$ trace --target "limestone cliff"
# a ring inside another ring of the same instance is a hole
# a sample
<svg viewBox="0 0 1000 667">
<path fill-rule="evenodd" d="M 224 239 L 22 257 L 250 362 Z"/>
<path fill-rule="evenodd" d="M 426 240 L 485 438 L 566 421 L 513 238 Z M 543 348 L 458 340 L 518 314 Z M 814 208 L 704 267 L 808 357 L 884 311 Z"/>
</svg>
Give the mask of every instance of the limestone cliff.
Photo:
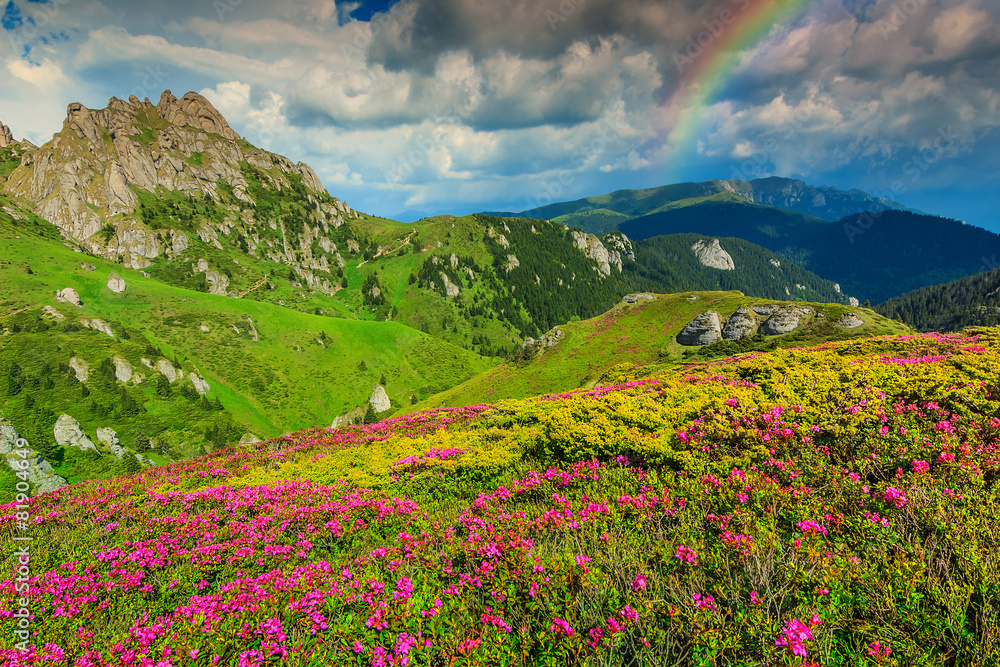
<svg viewBox="0 0 1000 667">
<path fill-rule="evenodd" d="M 4 148 L 9 146 L 14 143 L 14 139 L 12 134 L 9 128 L 0 121 L 0 148 Z"/>
<path fill-rule="evenodd" d="M 69 104 L 63 129 L 42 147 L 27 151 L 3 187 L 36 203 L 35 212 L 60 228 L 63 234 L 93 253 L 111 259 L 119 258 L 134 268 L 143 268 L 160 255 L 174 256 L 186 250 L 189 237 L 178 229 L 151 230 L 137 212 L 141 191 L 153 192 L 160 188 L 220 202 L 220 187 L 231 189 L 232 197 L 251 206 L 256 206 L 247 177 L 247 165 L 259 171 L 264 188 L 280 191 L 293 187 L 292 178 L 300 178 L 314 210 L 316 227 L 307 226 L 299 245 L 311 245 L 329 226 L 337 227 L 358 214 L 326 193 L 316 173 L 309 166 L 254 147 L 241 138 L 207 99 L 191 91 L 179 99 L 166 90 L 157 104 L 132 97 L 127 101 L 112 97 L 104 110 L 91 110 L 78 103 Z M 259 242 L 250 227 L 261 222 L 277 225 L 277 221 L 254 221 L 233 205 L 224 219 L 204 222 L 196 234 L 206 243 L 239 227 L 251 249 Z M 275 261 L 302 254 L 302 247 L 270 248 Z M 322 267 L 307 261 L 300 267 L 307 271 Z"/>
</svg>

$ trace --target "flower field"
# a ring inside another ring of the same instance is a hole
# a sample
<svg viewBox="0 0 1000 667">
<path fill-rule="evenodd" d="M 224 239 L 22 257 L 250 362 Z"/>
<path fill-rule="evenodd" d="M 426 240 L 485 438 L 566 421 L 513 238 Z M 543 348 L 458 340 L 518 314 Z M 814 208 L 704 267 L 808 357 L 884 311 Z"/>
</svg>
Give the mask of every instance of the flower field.
<svg viewBox="0 0 1000 667">
<path fill-rule="evenodd" d="M 674 368 L 619 368 L 615 385 L 565 394 L 425 412 L 341 430 L 314 429 L 109 481 L 78 484 L 29 500 L 25 530 L 14 504 L 1 507 L 0 663 L 8 665 L 142 666 L 223 665 L 1000 665 L 1000 329 L 980 329 L 954 335 L 925 335 L 849 341 Z M 31 652 L 13 650 L 20 623 L 13 610 L 22 595 L 30 601 Z M 27 577 L 14 556 L 24 536 L 33 538 Z"/>
</svg>

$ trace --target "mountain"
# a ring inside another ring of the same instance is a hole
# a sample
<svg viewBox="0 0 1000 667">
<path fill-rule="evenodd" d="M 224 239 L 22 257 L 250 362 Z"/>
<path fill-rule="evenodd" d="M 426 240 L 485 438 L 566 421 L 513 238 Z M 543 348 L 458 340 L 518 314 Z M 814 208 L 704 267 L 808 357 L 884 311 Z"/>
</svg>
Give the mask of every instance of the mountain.
<svg viewBox="0 0 1000 667">
<path fill-rule="evenodd" d="M 744 297 L 740 292 L 686 292 L 672 295 L 633 294 L 597 318 L 561 325 L 548 332 L 537 341 L 528 339 L 521 354 L 417 405 L 413 409 L 458 406 L 578 389 L 611 382 L 622 369 L 660 364 L 673 365 L 698 359 L 780 347 L 801 347 L 825 341 L 908 333 L 908 328 L 869 310 L 834 304 L 787 302 Z M 677 338 L 687 326 L 708 311 L 719 312 L 721 323 L 734 322 L 712 345 L 696 346 Z M 754 336 L 775 312 L 780 319 L 787 312 L 796 313 L 796 319 L 784 334 Z"/>
<path fill-rule="evenodd" d="M 830 188 L 816 188 L 788 179 L 769 178 L 756 181 L 714 181 L 673 185 L 647 190 L 628 190 L 571 202 L 558 203 L 528 211 L 522 215 L 544 217 L 595 232 L 620 231 L 635 241 L 662 235 L 685 233 L 741 238 L 766 248 L 825 279 L 839 283 L 845 292 L 864 300 L 879 302 L 923 286 L 941 283 L 977 273 L 984 267 L 982 258 L 1000 253 L 1000 235 L 956 221 L 904 209 L 899 204 L 855 190 L 844 192 Z M 843 218 L 827 219 L 816 215 L 835 216 L 851 212 Z"/>
<path fill-rule="evenodd" d="M 970 326 L 1000 326 L 1000 269 L 994 269 L 945 284 L 925 287 L 891 299 L 877 306 L 876 310 L 887 317 L 898 318 L 920 331 L 957 331 Z"/>
<path fill-rule="evenodd" d="M 314 428 L 138 473 L 37 495 L 6 505 L 0 548 L 12 555 L 30 548 L 31 586 L 0 622 L 13 639 L 0 650 L 3 664 L 66 664 L 70 655 L 89 665 L 467 665 L 884 664 L 933 666 L 994 664 L 997 645 L 996 509 L 1000 504 L 996 368 L 1000 363 L 997 329 L 948 336 L 906 336 L 848 341 L 669 368 L 626 368 L 609 385 L 557 395 L 419 413 L 346 429 Z M 21 608 L 44 643 L 25 656 L 15 650 Z M 11 425 L 0 423 L 0 446 L 20 459 Z M 0 494 L 14 498 L 16 476 L 0 471 Z"/>
<path fill-rule="evenodd" d="M 552 204 L 520 212 L 521 217 L 550 219 L 595 233 L 602 233 L 617 228 L 617 224 L 625 220 L 654 214 L 668 209 L 727 194 L 734 197 L 723 197 L 722 201 L 748 202 L 803 213 L 816 218 L 835 220 L 865 211 L 898 210 L 910 210 L 899 203 L 854 189 L 845 191 L 828 186 L 814 187 L 799 180 L 775 177 L 751 180 L 715 180 L 697 183 L 684 183 L 639 190 L 622 190 L 605 195 Z"/>
</svg>

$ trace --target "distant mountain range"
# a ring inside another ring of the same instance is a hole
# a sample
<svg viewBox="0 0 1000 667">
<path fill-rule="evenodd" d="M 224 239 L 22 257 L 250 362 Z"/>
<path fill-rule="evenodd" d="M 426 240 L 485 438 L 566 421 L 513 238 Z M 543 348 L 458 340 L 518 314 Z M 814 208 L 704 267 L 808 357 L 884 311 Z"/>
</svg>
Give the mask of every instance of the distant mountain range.
<svg viewBox="0 0 1000 667">
<path fill-rule="evenodd" d="M 947 218 L 926 215 L 890 200 L 875 197 L 858 190 L 843 191 L 828 187 L 814 187 L 793 179 L 771 178 L 752 181 L 713 181 L 678 184 L 643 190 L 623 190 L 604 195 L 553 204 L 521 212 L 520 216 L 547 219 L 596 234 L 619 231 L 636 241 L 666 234 L 689 233 L 744 239 L 766 248 L 828 280 L 838 282 L 845 292 L 876 303 L 923 286 L 941 283 L 972 275 L 985 269 L 982 258 L 1000 254 L 1000 235 Z"/>
</svg>

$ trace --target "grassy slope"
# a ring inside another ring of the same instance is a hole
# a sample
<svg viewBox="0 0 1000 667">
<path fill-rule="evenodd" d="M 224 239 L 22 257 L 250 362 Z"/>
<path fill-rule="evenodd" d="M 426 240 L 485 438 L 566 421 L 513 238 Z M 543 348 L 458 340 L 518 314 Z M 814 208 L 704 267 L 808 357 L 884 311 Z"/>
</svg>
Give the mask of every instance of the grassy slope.
<svg viewBox="0 0 1000 667">
<path fill-rule="evenodd" d="M 486 359 L 396 323 L 356 321 L 317 316 L 266 303 L 219 296 L 175 288 L 114 264 L 79 255 L 61 244 L 33 235 L 30 228 L 4 221 L 0 225 L 0 292 L 7 297 L 9 311 L 52 305 L 68 316 L 100 317 L 118 332 L 125 323 L 130 331 L 139 332 L 169 357 L 178 356 L 186 368 L 197 368 L 220 398 L 248 427 L 262 435 L 273 435 L 310 424 L 321 423 L 366 401 L 374 385 L 384 372 L 389 396 L 401 403 L 411 395 L 423 397 L 451 386 L 488 366 Z M 107 336 L 90 331 L 75 335 L 75 353 L 95 368 L 107 353 Z M 56 302 L 55 292 L 65 287 L 77 289 L 85 306 L 80 309 Z M 125 294 L 117 295 L 106 288 L 107 275 L 113 271 L 124 277 L 129 286 Z M 252 317 L 260 342 L 252 342 L 247 319 Z M 127 358 L 137 370 L 145 372 L 134 350 Z M 92 272 L 81 269 L 81 260 L 93 263 L 98 269 Z M 49 359 L 50 364 L 68 361 L 70 349 L 60 352 L 66 359 Z M 326 333 L 327 344 L 316 342 Z M 363 360 L 368 370 L 358 369 Z"/>
<path fill-rule="evenodd" d="M 678 344 L 674 337 L 692 318 L 709 309 L 716 309 L 726 317 L 740 306 L 777 302 L 743 296 L 738 292 L 702 292 L 696 301 L 688 301 L 689 293 L 660 296 L 654 301 L 641 301 L 635 304 L 622 303 L 601 316 L 580 322 L 572 322 L 560 327 L 565 333 L 565 338 L 534 360 L 520 366 L 509 362 L 488 370 L 462 384 L 433 397 L 414 408 L 466 405 L 568 390 L 596 383 L 603 373 L 618 364 L 644 365 L 658 363 L 678 363 L 684 360 L 686 351 L 694 351 Z M 863 312 L 868 323 L 853 330 L 836 329 L 827 325 L 804 324 L 805 330 L 776 337 L 780 346 L 798 346 L 819 343 L 832 338 L 905 333 L 909 331 L 906 327 L 867 310 L 836 304 L 809 304 L 818 311 L 827 313 L 826 322 L 835 321 L 843 312 Z"/>
</svg>

